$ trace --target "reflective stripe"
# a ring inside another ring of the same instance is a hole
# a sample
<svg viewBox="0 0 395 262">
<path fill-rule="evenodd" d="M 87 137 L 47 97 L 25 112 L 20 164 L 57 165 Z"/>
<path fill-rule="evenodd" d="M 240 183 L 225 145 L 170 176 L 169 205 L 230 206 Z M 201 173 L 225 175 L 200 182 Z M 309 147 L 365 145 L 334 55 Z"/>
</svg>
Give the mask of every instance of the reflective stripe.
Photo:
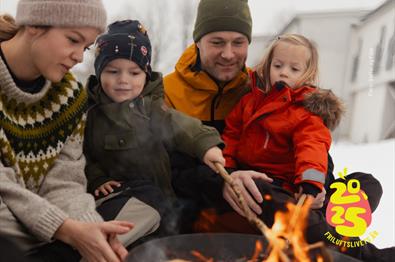
<svg viewBox="0 0 395 262">
<path fill-rule="evenodd" d="M 306 169 L 302 174 L 302 181 L 307 180 L 318 182 L 322 183 L 323 185 L 325 182 L 325 174 L 315 169 Z"/>
</svg>

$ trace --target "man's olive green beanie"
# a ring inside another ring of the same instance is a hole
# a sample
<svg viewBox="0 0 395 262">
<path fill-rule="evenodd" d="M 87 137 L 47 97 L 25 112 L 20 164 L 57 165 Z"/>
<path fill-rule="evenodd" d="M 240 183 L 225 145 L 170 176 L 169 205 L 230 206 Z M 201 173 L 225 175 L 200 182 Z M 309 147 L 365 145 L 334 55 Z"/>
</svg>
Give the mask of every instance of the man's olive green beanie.
<svg viewBox="0 0 395 262">
<path fill-rule="evenodd" d="M 251 40 L 252 21 L 248 4 L 248 0 L 201 0 L 199 4 L 198 11 L 193 34 L 194 41 L 197 42 L 205 35 L 212 32 L 223 31 L 232 31 L 241 33 L 247 36 L 250 43 Z"/>
</svg>

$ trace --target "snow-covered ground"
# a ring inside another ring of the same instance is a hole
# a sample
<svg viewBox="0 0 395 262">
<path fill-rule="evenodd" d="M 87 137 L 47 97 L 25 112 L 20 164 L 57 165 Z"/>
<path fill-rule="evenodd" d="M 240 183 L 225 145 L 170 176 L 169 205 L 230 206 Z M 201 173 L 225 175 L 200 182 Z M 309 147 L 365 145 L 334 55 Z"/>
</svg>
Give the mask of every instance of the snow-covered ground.
<svg viewBox="0 0 395 262">
<path fill-rule="evenodd" d="M 333 144 L 330 152 L 335 164 L 335 170 L 334 174 L 336 175 L 346 167 L 349 173 L 359 171 L 372 174 L 381 182 L 384 192 L 379 206 L 372 216 L 372 222 L 366 232 L 369 233 L 376 230 L 379 234 L 373 242 L 376 246 L 382 248 L 391 246 L 395 246 L 395 170 L 395 139 L 381 141 L 377 143 L 367 144 L 356 144 L 341 142 Z"/>
</svg>

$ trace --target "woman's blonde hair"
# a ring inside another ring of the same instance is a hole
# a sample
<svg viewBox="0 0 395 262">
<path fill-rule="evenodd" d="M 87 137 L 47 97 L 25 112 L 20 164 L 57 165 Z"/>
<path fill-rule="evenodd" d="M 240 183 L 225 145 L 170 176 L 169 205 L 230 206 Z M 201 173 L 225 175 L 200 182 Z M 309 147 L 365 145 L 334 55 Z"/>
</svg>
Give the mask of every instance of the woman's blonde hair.
<svg viewBox="0 0 395 262">
<path fill-rule="evenodd" d="M 16 35 L 16 34 L 20 28 L 20 27 L 15 24 L 15 19 L 11 16 L 6 14 L 4 15 L 0 15 L 0 42 L 3 41 L 11 39 L 12 37 Z"/>
<path fill-rule="evenodd" d="M 316 46 L 309 40 L 305 37 L 301 35 L 295 34 L 285 34 L 280 36 L 279 36 L 271 43 L 266 52 L 263 58 L 260 63 L 256 67 L 256 71 L 260 79 L 263 83 L 263 91 L 266 93 L 271 90 L 270 71 L 271 63 L 273 58 L 273 54 L 275 49 L 279 44 L 279 43 L 283 42 L 306 47 L 310 52 L 310 58 L 307 62 L 307 67 L 306 71 L 298 82 L 296 86 L 299 86 L 305 84 L 316 86 L 318 85 L 318 52 Z"/>
</svg>

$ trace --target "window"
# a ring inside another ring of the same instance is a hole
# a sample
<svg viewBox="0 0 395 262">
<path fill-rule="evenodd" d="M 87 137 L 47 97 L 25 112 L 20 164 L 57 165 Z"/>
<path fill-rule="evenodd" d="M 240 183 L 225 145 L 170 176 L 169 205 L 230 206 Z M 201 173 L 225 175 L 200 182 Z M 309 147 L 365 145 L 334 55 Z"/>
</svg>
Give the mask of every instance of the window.
<svg viewBox="0 0 395 262">
<path fill-rule="evenodd" d="M 357 54 L 353 57 L 352 66 L 351 78 L 351 82 L 355 82 L 355 80 L 356 80 L 359 67 L 359 63 L 360 55 L 362 48 L 362 39 L 359 39 L 358 44 L 358 49 Z"/>
<path fill-rule="evenodd" d="M 395 58 L 395 29 L 394 27 L 394 31 L 392 36 L 389 41 L 388 46 L 387 55 L 386 70 L 391 70 L 393 67 L 394 62 Z"/>
<path fill-rule="evenodd" d="M 383 45 L 386 29 L 386 28 L 384 25 L 381 29 L 381 31 L 380 40 L 376 47 L 374 62 L 373 70 L 373 74 L 375 75 L 380 71 L 380 67 L 383 51 Z"/>
</svg>

